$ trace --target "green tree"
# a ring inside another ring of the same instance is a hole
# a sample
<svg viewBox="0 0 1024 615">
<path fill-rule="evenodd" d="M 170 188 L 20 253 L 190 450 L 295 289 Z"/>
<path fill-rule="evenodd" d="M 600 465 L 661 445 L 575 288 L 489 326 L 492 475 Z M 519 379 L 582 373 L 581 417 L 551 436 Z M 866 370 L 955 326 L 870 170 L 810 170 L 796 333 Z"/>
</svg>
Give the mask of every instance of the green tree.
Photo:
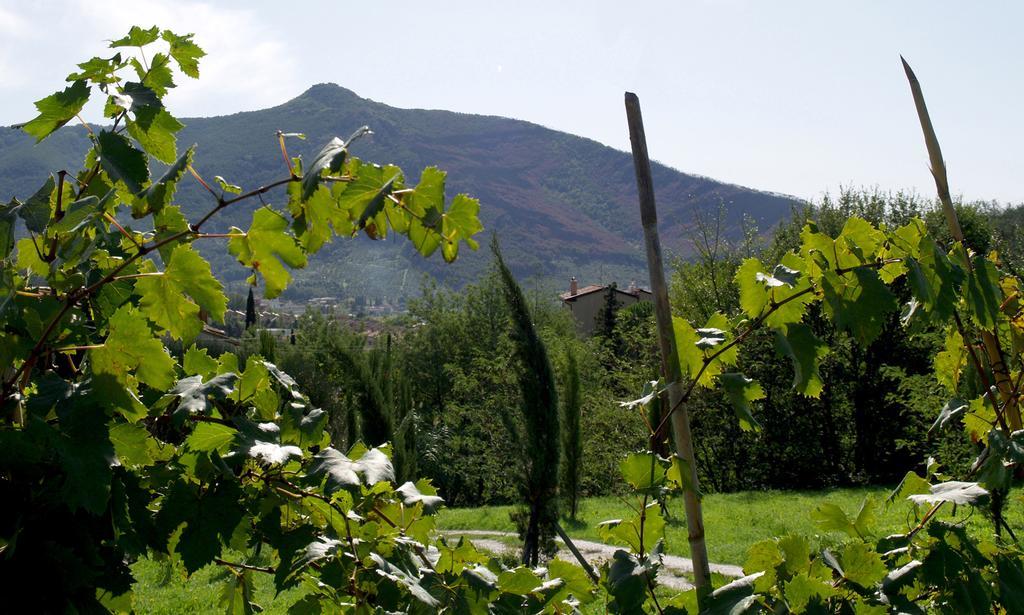
<svg viewBox="0 0 1024 615">
<path fill-rule="evenodd" d="M 255 305 L 254 294 L 251 285 L 248 290 L 248 293 L 246 301 L 245 314 L 245 329 L 247 330 L 251 327 L 257 324 L 257 315 Z"/>
<path fill-rule="evenodd" d="M 583 462 L 583 440 L 581 428 L 581 419 L 580 380 L 575 352 L 570 347 L 566 353 L 566 368 L 564 382 L 564 393 L 562 397 L 563 423 L 563 438 L 562 449 L 564 453 L 563 479 L 564 493 L 569 504 L 570 514 L 574 520 L 577 516 L 580 493 L 580 481 Z"/>
<path fill-rule="evenodd" d="M 557 389 L 546 347 L 538 334 L 522 291 L 502 258 L 496 237 L 492 242 L 492 251 L 503 283 L 504 297 L 510 309 L 515 356 L 519 364 L 519 380 L 522 399 L 521 406 L 524 432 L 521 460 L 523 468 L 523 494 L 526 505 L 526 513 L 516 516 L 524 543 L 522 560 L 524 564 L 537 566 L 540 558 L 542 546 L 553 542 L 554 528 L 559 516 L 558 493 L 559 467 L 561 455 L 561 439 Z"/>
</svg>

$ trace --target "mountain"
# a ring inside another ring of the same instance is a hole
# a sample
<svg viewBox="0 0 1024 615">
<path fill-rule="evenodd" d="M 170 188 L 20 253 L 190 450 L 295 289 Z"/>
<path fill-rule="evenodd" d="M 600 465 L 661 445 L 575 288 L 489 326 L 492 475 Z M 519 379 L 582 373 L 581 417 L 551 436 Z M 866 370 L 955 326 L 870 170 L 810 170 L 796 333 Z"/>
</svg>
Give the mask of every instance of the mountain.
<svg viewBox="0 0 1024 615">
<path fill-rule="evenodd" d="M 368 124 L 375 133 L 353 145 L 353 154 L 372 161 L 399 164 L 411 184 L 424 166 L 435 165 L 448 171 L 448 194 L 464 192 L 481 199 L 481 217 L 487 232 L 497 231 L 508 259 L 518 276 L 540 279 L 561 288 L 572 274 L 585 283 L 647 279 L 631 155 L 586 139 L 519 120 L 433 110 L 401 109 L 367 99 L 334 84 L 319 84 L 279 107 L 218 117 L 182 119 L 187 127 L 178 134 L 179 146 L 198 143 L 194 167 L 208 179 L 216 175 L 249 189 L 283 177 L 286 173 L 276 141 L 276 130 L 305 133 L 310 140 L 290 142 L 290 153 L 308 158 L 332 136 L 346 137 L 357 127 Z M 330 295 L 394 298 L 417 293 L 423 272 L 456 287 L 477 277 L 490 261 L 489 255 L 464 251 L 454 265 L 444 265 L 438 253 L 425 262 L 403 239 L 378 242 L 337 239 L 313 258 L 308 269 L 296 273 L 296 281 L 288 293 L 294 298 Z M 715 213 L 722 203 L 726 208 L 726 234 L 735 237 L 745 216 L 764 231 L 789 214 L 796 199 L 693 176 L 656 163 L 651 166 L 658 202 L 662 245 L 672 253 L 688 255 L 697 212 Z M 20 130 L 0 130 L 0 198 L 28 196 L 40 185 L 47 173 L 61 168 L 78 169 L 88 142 L 84 129 L 65 128 L 37 146 Z M 209 209 L 210 197 L 195 182 L 184 181 L 176 199 L 193 217 Z M 247 273 L 218 250 L 205 250 L 228 285 L 239 285 Z M 224 210 L 216 222 L 223 229 L 232 224 L 246 228 L 254 202 L 243 208 Z M 266 202 L 282 204 L 282 194 L 270 192 Z"/>
</svg>

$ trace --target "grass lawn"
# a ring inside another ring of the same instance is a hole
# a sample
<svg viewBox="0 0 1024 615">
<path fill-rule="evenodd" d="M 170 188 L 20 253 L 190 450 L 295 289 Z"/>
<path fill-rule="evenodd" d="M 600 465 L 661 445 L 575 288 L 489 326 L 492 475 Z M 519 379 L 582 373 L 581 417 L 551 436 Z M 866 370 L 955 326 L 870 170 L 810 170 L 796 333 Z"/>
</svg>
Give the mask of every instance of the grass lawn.
<svg viewBox="0 0 1024 615">
<path fill-rule="evenodd" d="M 907 530 L 907 521 L 914 522 L 913 513 L 908 504 L 897 503 L 886 509 L 883 502 L 889 495 L 890 489 L 873 487 L 840 489 L 828 491 L 763 491 L 708 495 L 703 499 L 705 532 L 711 562 L 744 565 L 749 546 L 761 540 L 793 533 L 816 537 L 818 544 L 823 547 L 844 540 L 846 536 L 840 533 L 823 533 L 810 518 L 811 511 L 823 502 L 831 502 L 843 508 L 851 518 L 855 517 L 865 497 L 872 497 L 880 504 L 877 508 L 876 533 L 879 537 Z M 633 501 L 610 497 L 581 500 L 578 522 L 564 521 L 563 528 L 573 537 L 601 542 L 596 526 L 599 522 L 626 516 Z M 509 519 L 510 505 L 477 508 L 446 509 L 439 512 L 438 527 L 443 530 L 474 529 L 509 531 L 516 530 Z M 689 555 L 689 548 L 681 499 L 670 503 L 670 511 L 678 518 L 666 524 L 665 537 L 668 554 Z M 961 508 L 955 516 L 947 505 L 939 519 L 967 519 L 968 527 L 977 535 L 992 533 L 991 523 L 979 514 L 969 515 L 969 511 Z M 1012 528 L 1024 527 L 1024 513 L 1019 502 L 1009 502 L 1008 522 Z"/>
</svg>

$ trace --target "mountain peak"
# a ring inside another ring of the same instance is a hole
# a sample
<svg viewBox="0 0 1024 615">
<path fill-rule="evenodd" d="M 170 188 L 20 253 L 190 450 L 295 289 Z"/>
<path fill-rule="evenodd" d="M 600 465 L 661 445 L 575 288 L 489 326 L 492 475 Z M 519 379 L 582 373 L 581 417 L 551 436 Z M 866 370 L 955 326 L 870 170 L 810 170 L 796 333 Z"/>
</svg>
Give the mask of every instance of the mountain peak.
<svg viewBox="0 0 1024 615">
<path fill-rule="evenodd" d="M 326 82 L 313 85 L 300 95 L 297 99 L 312 99 L 327 104 L 331 104 L 343 101 L 363 100 L 356 93 L 335 83 Z"/>
</svg>

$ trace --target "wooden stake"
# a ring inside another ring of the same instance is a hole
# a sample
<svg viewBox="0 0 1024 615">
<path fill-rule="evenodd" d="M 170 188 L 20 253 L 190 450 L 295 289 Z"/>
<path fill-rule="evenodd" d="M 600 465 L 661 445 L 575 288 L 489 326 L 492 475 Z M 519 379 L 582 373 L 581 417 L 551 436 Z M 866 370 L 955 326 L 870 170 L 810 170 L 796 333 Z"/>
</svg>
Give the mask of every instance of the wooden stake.
<svg viewBox="0 0 1024 615">
<path fill-rule="evenodd" d="M 671 417 L 672 432 L 677 454 L 689 472 L 692 489 L 685 490 L 684 499 L 690 549 L 699 604 L 702 611 L 712 590 L 696 468 L 688 411 L 680 403 L 683 393 L 681 368 L 675 347 L 672 320 L 659 240 L 653 183 L 639 101 L 635 94 L 626 92 L 625 104 L 639 197 L 639 204 L 655 310 L 662 363 L 662 372 L 668 384 L 669 408 L 676 408 Z"/>
<path fill-rule="evenodd" d="M 964 236 L 951 198 L 946 168 L 939 143 L 931 121 L 919 81 L 908 62 L 901 55 L 901 60 L 908 80 L 925 140 L 930 162 L 930 169 L 934 178 L 940 203 L 947 220 L 948 227 L 954 240 L 963 244 Z M 1005 407 L 1004 414 L 1011 430 L 1020 430 L 1024 425 L 1009 371 L 997 336 L 993 332 L 982 329 L 981 334 L 982 340 L 1000 397 Z M 969 271 L 973 268 L 965 246 L 965 260 Z"/>
<path fill-rule="evenodd" d="M 599 582 L 599 578 L 593 568 L 578 549 L 568 535 L 556 520 L 554 527 L 557 533 L 567 547 L 584 569 L 590 578 L 595 583 Z"/>
</svg>

